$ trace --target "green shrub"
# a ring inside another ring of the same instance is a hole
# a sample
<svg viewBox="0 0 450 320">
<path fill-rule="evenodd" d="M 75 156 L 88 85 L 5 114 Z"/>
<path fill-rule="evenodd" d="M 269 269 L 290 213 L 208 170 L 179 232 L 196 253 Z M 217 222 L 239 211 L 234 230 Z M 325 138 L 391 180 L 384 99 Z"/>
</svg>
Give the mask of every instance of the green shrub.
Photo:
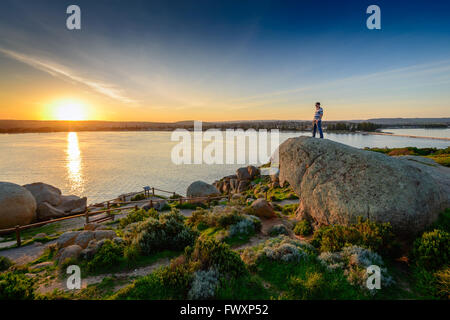
<svg viewBox="0 0 450 320">
<path fill-rule="evenodd" d="M 412 257 L 418 266 L 424 267 L 427 270 L 436 270 L 450 263 L 450 255 L 449 251 L 450 245 L 450 234 L 442 230 L 436 229 L 430 232 L 426 232 L 419 238 L 415 240 L 412 252 Z"/>
<path fill-rule="evenodd" d="M 13 264 L 13 263 L 9 258 L 2 256 L 0 256 L 0 272 L 9 269 Z"/>
<path fill-rule="evenodd" d="M 272 226 L 269 230 L 269 235 L 273 237 L 273 236 L 284 235 L 288 235 L 289 233 L 286 227 L 282 224 Z"/>
<path fill-rule="evenodd" d="M 161 215 L 159 219 L 150 218 L 140 223 L 131 233 L 125 235 L 127 241 L 131 243 L 132 246 L 136 246 L 139 250 L 140 254 L 144 255 L 148 255 L 165 250 L 181 250 L 194 243 L 197 233 L 184 224 L 184 216 L 175 211 Z"/>
<path fill-rule="evenodd" d="M 139 193 L 141 194 L 138 194 L 132 197 L 131 200 L 132 201 L 136 201 L 145 200 L 146 198 L 144 194 L 143 193 Z"/>
<path fill-rule="evenodd" d="M 143 221 L 150 217 L 152 217 L 156 219 L 158 219 L 158 212 L 154 209 L 153 208 L 147 211 L 143 209 L 134 210 L 124 217 L 119 220 L 121 222 L 119 222 L 121 227 L 125 227 L 130 224 L 133 223 Z"/>
<path fill-rule="evenodd" d="M 0 300 L 30 300 L 34 299 L 34 291 L 33 287 L 34 281 L 21 273 L 5 272 L 0 274 Z"/>
<path fill-rule="evenodd" d="M 333 252 L 340 251 L 344 246 L 355 245 L 360 246 L 383 254 L 396 255 L 398 250 L 398 244 L 394 237 L 390 223 L 386 223 L 380 224 L 372 221 L 359 218 L 357 223 L 349 226 L 334 225 L 322 227 L 315 231 L 311 242 L 315 247 L 320 248 L 320 252 Z"/>
<path fill-rule="evenodd" d="M 122 300 L 122 299 L 139 300 L 151 300 L 186 299 L 187 295 L 193 275 L 191 270 L 187 269 L 185 265 L 173 266 L 163 267 L 146 276 L 140 278 L 130 285 L 120 290 L 111 298 Z"/>
<path fill-rule="evenodd" d="M 440 214 L 437 221 L 434 222 L 429 229 L 431 231 L 435 229 L 439 229 L 450 233 L 450 208 L 447 208 L 446 210 L 441 213 Z"/>
<path fill-rule="evenodd" d="M 238 254 L 232 250 L 227 244 L 210 238 L 199 238 L 194 247 L 192 252 L 188 252 L 188 260 L 193 263 L 197 264 L 201 270 L 215 269 L 222 275 L 227 275 L 233 277 L 238 277 L 247 274 L 247 271 L 244 263 Z"/>
<path fill-rule="evenodd" d="M 297 203 L 293 204 L 288 204 L 283 206 L 282 209 L 282 214 L 287 215 L 292 215 L 297 211 L 299 204 Z"/>
<path fill-rule="evenodd" d="M 119 245 L 114 242 L 110 240 L 106 240 L 100 248 L 93 258 L 88 264 L 88 270 L 92 272 L 98 271 L 102 271 L 110 269 L 115 267 L 123 261 L 124 250 L 123 246 Z"/>
<path fill-rule="evenodd" d="M 296 235 L 307 236 L 311 234 L 313 230 L 311 224 L 308 220 L 302 220 L 295 225 L 294 230 L 293 230 Z"/>
</svg>

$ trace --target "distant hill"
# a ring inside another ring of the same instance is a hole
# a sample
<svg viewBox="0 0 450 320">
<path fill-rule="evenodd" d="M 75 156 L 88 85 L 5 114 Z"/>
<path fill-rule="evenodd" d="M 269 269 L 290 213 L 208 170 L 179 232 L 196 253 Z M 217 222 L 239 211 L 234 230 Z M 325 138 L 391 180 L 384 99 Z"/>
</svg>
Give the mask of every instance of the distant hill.
<svg viewBox="0 0 450 320">
<path fill-rule="evenodd" d="M 141 122 L 99 121 L 51 121 L 29 120 L 0 120 L 0 133 L 21 133 L 44 132 L 96 131 L 170 131 L 179 128 L 183 128 L 189 130 L 193 130 L 193 120 L 174 122 Z M 299 131 L 310 130 L 311 126 L 311 120 L 244 120 L 240 121 L 203 122 L 203 130 L 214 128 L 221 129 L 247 129 L 251 128 L 256 129 L 277 129 L 287 131 Z M 360 120 L 324 121 L 324 126 L 339 123 L 355 123 L 368 122 L 377 124 L 385 128 L 399 126 L 450 126 L 450 118 L 378 118 L 376 119 Z"/>
<path fill-rule="evenodd" d="M 365 121 L 383 125 L 412 125 L 435 124 L 443 124 L 450 125 L 450 118 L 376 118 L 372 119 L 369 119 Z"/>
</svg>

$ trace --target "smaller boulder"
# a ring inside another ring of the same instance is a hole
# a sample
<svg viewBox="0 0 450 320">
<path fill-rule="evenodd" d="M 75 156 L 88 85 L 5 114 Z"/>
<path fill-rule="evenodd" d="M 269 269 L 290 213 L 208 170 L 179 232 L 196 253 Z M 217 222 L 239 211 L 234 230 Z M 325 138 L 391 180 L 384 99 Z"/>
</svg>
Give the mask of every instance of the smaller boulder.
<svg viewBox="0 0 450 320">
<path fill-rule="evenodd" d="M 38 205 L 37 210 L 37 217 L 38 221 L 45 221 L 47 220 L 60 218 L 66 216 L 66 213 L 58 208 L 51 205 L 50 203 L 46 202 L 42 202 Z"/>
<path fill-rule="evenodd" d="M 63 248 L 74 244 L 75 240 L 77 237 L 79 233 L 80 232 L 74 231 L 64 232 L 58 239 L 57 242 L 57 247 L 59 248 Z"/>
<path fill-rule="evenodd" d="M 87 205 L 87 198 L 85 197 L 81 198 L 77 196 L 73 195 L 69 195 L 67 196 L 61 196 L 61 202 L 57 209 L 59 209 L 65 212 L 76 213 L 82 213 L 86 211 Z"/>
<path fill-rule="evenodd" d="M 251 204 L 251 208 L 253 208 L 256 216 L 260 217 L 261 218 L 271 218 L 275 216 L 274 210 L 273 209 L 271 205 L 264 199 L 261 198 L 256 200 Z"/>
<path fill-rule="evenodd" d="M 23 186 L 25 188 L 30 191 L 36 200 L 37 205 L 41 204 L 42 202 L 46 202 L 53 206 L 58 206 L 61 202 L 61 190 L 51 185 L 40 182 L 36 182 L 38 183 L 27 184 Z"/>
<path fill-rule="evenodd" d="M 111 230 L 98 230 L 94 231 L 94 237 L 97 241 L 105 239 L 112 239 L 116 237 L 117 237 L 115 231 Z"/>
<path fill-rule="evenodd" d="M 212 185 L 202 181 L 196 181 L 192 183 L 191 183 L 187 189 L 187 197 L 207 197 L 218 196 L 221 194 L 220 193 L 217 189 L 217 188 Z"/>
<path fill-rule="evenodd" d="M 62 250 L 59 255 L 58 258 L 58 263 L 63 263 L 67 260 L 72 259 L 78 259 L 81 253 L 82 249 L 83 248 L 78 245 L 70 245 Z"/>
<path fill-rule="evenodd" d="M 251 181 L 252 180 L 258 177 L 259 175 L 260 177 L 260 169 L 254 166 L 249 166 L 248 165 L 247 170 L 250 176 Z"/>
<path fill-rule="evenodd" d="M 78 233 L 78 235 L 75 240 L 74 243 L 84 249 L 85 248 L 86 248 L 91 240 L 94 239 L 94 232 L 89 230 L 85 230 Z"/>
<path fill-rule="evenodd" d="M 243 167 L 238 169 L 237 168 L 236 175 L 239 180 L 251 180 L 251 175 L 249 173 L 249 169 L 248 171 L 247 167 Z"/>
</svg>

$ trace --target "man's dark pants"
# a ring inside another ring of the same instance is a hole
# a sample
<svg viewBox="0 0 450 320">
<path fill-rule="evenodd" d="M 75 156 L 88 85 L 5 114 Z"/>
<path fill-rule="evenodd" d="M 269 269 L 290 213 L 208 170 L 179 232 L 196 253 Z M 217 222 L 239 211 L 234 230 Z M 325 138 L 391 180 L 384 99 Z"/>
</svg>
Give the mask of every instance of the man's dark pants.
<svg viewBox="0 0 450 320">
<path fill-rule="evenodd" d="M 319 120 L 315 122 L 313 128 L 313 137 L 317 136 L 316 135 L 316 130 L 318 129 L 320 136 L 320 138 L 323 138 L 323 133 L 322 129 L 321 120 Z"/>
</svg>

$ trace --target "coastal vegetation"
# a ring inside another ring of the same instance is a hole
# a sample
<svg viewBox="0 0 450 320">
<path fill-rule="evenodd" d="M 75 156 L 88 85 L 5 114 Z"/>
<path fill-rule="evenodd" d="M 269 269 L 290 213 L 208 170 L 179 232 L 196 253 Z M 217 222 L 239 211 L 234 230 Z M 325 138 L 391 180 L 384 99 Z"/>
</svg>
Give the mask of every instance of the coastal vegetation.
<svg viewBox="0 0 450 320">
<path fill-rule="evenodd" d="M 403 148 L 365 148 L 365 150 L 368 150 L 381 153 L 386 154 L 390 156 L 401 156 L 406 155 L 421 156 L 426 157 L 432 159 L 436 162 L 444 166 L 450 167 L 450 147 L 445 148 L 441 149 L 435 148 L 424 148 L 408 147 Z"/>
</svg>

